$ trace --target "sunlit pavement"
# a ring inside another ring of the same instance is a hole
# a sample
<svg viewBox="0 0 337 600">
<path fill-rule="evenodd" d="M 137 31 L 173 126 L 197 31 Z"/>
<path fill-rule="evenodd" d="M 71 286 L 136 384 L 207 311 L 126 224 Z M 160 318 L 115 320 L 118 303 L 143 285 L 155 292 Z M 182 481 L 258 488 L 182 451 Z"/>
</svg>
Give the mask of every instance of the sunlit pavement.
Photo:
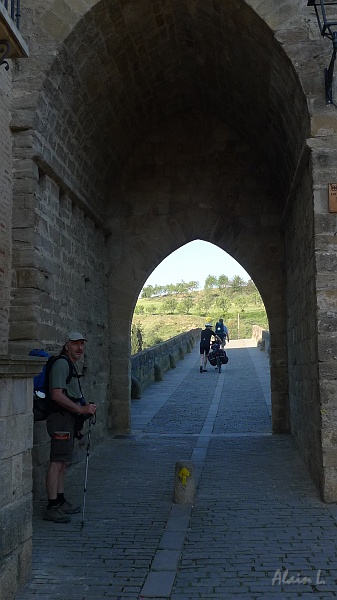
<svg viewBox="0 0 337 600">
<path fill-rule="evenodd" d="M 42 520 L 43 505 L 37 503 L 34 516 L 34 536 L 33 579 L 17 599 L 84 600 L 160 598 L 173 600 L 229 599 L 314 598 L 323 600 L 337 596 L 337 530 L 333 515 L 336 508 L 322 503 L 290 436 L 271 436 L 269 366 L 267 356 L 246 340 L 230 341 L 227 347 L 229 362 L 220 373 L 209 365 L 207 372 L 199 374 L 198 347 L 165 376 L 163 382 L 153 384 L 144 393 L 142 399 L 133 402 L 132 435 L 124 438 L 112 437 L 93 449 L 90 456 L 86 501 L 85 524 L 81 526 L 82 515 L 76 515 L 70 524 L 57 525 Z M 193 463 L 197 488 L 194 504 L 173 504 L 175 462 L 190 459 Z M 68 474 L 69 500 L 81 503 L 83 494 L 84 464 L 73 467 Z"/>
</svg>

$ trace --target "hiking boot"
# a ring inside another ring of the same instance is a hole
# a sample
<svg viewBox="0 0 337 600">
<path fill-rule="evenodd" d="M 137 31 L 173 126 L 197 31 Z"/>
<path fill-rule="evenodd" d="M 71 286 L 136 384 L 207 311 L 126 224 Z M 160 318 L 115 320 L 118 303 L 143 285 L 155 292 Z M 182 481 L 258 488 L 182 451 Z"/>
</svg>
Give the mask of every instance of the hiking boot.
<svg viewBox="0 0 337 600">
<path fill-rule="evenodd" d="M 81 511 L 81 507 L 72 505 L 71 503 L 66 500 L 60 505 L 60 510 L 66 515 L 70 515 L 79 513 Z"/>
<path fill-rule="evenodd" d="M 204 372 L 203 371 L 203 369 L 201 365 L 200 367 L 200 373 Z"/>
<path fill-rule="evenodd" d="M 207 369 L 203 369 L 203 372 L 207 372 Z"/>
<path fill-rule="evenodd" d="M 71 516 L 67 515 L 61 510 L 59 505 L 57 506 L 53 506 L 49 508 L 47 508 L 43 516 L 43 519 L 48 521 L 52 521 L 56 523 L 66 523 L 71 521 Z"/>
</svg>

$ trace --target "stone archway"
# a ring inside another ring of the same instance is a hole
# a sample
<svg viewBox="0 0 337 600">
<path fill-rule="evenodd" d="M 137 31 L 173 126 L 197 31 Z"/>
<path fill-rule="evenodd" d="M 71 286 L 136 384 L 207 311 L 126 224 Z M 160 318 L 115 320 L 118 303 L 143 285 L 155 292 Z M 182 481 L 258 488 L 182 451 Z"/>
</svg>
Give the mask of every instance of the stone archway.
<svg viewBox="0 0 337 600">
<path fill-rule="evenodd" d="M 272 180 L 266 164 L 239 135 L 214 116 L 197 111 L 189 111 L 177 115 L 150 131 L 126 162 L 114 192 L 120 203 L 119 210 L 113 202 L 107 212 L 112 232 L 109 248 L 111 258 L 124 252 L 122 261 L 129 271 L 134 273 L 134 283 L 128 282 L 129 289 L 137 291 L 137 284 L 145 282 L 138 277 L 145 268 L 150 272 L 169 254 L 186 243 L 199 238 L 212 242 L 235 257 L 251 275 L 260 291 L 267 310 L 272 338 L 278 342 L 271 349 L 271 380 L 277 379 L 277 386 L 273 386 L 273 428 L 275 432 L 289 432 L 286 365 L 285 282 L 283 269 L 284 257 L 284 245 L 280 229 L 282 205 L 275 201 Z M 114 298 L 123 280 L 123 272 L 119 277 L 114 275 L 109 297 Z"/>
<path fill-rule="evenodd" d="M 43 276 L 38 289 L 44 291 L 45 278 L 53 288 L 53 302 L 32 310 L 30 322 L 39 324 L 37 329 L 27 329 L 27 339 L 58 341 L 69 319 L 78 319 L 78 307 L 85 302 L 80 318 L 93 338 L 93 352 L 100 353 L 102 365 L 110 355 L 112 367 L 108 396 L 103 394 L 105 422 L 127 432 L 130 425 L 129 392 L 129 328 L 136 297 L 151 270 L 170 252 L 196 237 L 212 241 L 232 254 L 252 275 L 266 303 L 271 327 L 272 387 L 275 431 L 289 431 L 289 424 L 316 481 L 329 497 L 334 493 L 334 461 L 327 482 L 323 473 L 317 340 L 315 230 L 311 164 L 307 141 L 311 131 L 306 98 L 299 77 L 310 88 L 310 59 L 304 5 L 294 7 L 292 2 L 270 1 L 267 8 L 256 0 L 203 1 L 185 0 L 121 2 L 104 0 L 93 2 L 90 11 L 78 15 L 69 2 L 51 1 L 33 9 L 37 31 L 54 22 L 54 30 L 39 37 L 44 53 L 45 78 L 38 85 L 35 68 L 39 52 L 33 38 L 32 67 L 26 66 L 18 88 L 31 76 L 30 109 L 19 102 L 13 119 L 18 159 L 22 148 L 29 147 L 23 161 L 17 163 L 17 203 L 22 191 L 21 173 L 29 173 L 24 190 L 38 219 L 30 225 L 33 268 Z M 29 345 L 20 337 L 15 319 L 18 293 L 29 288 L 23 276 L 12 301 L 11 345 L 16 350 Z M 68 313 L 60 312 L 58 285 L 62 281 L 62 295 L 71 299 L 72 307 Z M 43 247 L 48 241 L 50 261 L 45 261 Z M 23 266 L 16 256 L 14 268 L 18 273 Z M 61 238 L 68 250 L 57 253 Z M 74 261 L 74 253 L 81 256 L 79 269 Z M 98 366 L 91 380 L 97 384 Z M 64 222 L 68 234 L 62 237 Z"/>
</svg>

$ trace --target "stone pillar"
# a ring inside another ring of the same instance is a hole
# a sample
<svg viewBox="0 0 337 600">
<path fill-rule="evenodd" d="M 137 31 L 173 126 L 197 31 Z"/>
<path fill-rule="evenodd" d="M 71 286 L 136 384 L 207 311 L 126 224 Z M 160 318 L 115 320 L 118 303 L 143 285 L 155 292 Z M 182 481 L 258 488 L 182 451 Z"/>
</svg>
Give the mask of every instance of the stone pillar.
<svg viewBox="0 0 337 600">
<path fill-rule="evenodd" d="M 0 356 L 0 478 L 1 482 L 0 491 L 0 583 L 1 597 L 7 600 L 12 600 L 20 587 L 24 585 L 30 576 L 32 547 L 32 461 L 31 454 L 33 443 L 33 415 L 32 410 L 33 388 L 33 378 L 41 368 L 41 364 L 34 359 L 9 356 Z"/>
<path fill-rule="evenodd" d="M 0 71 L 0 137 L 1 141 L 0 146 L 0 255 L 0 283 L 1 291 L 0 314 L 0 354 L 8 353 L 9 308 L 10 304 L 11 266 L 12 247 L 11 234 L 12 204 L 12 135 L 10 129 L 10 123 L 12 95 L 12 88 L 11 71 L 7 71 L 2 67 Z"/>
</svg>

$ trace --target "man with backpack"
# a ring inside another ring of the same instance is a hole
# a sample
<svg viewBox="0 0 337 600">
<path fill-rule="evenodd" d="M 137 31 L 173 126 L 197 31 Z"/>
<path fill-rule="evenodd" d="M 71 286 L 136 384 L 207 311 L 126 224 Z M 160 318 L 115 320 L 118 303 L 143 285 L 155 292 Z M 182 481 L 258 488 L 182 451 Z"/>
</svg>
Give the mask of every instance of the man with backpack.
<svg viewBox="0 0 337 600">
<path fill-rule="evenodd" d="M 221 338 L 221 346 L 223 350 L 226 343 L 226 339 L 227 339 L 229 343 L 229 335 L 227 326 L 224 323 L 222 318 L 219 318 L 219 320 L 216 324 L 215 331 L 219 338 Z"/>
<path fill-rule="evenodd" d="M 209 353 L 210 349 L 211 338 L 214 337 L 221 344 L 221 338 L 213 332 L 211 323 L 206 323 L 205 328 L 201 331 L 200 344 L 200 374 L 207 371 L 206 367 Z"/>
<path fill-rule="evenodd" d="M 65 523 L 71 520 L 71 514 L 80 513 L 81 506 L 74 506 L 66 500 L 64 494 L 65 474 L 67 466 L 72 462 L 74 439 L 81 429 L 86 418 L 92 417 L 96 411 L 96 404 L 86 404 L 82 394 L 78 371 L 75 363 L 83 357 L 86 339 L 80 332 L 70 332 L 59 356 L 54 358 L 49 374 L 47 385 L 50 402 L 50 407 L 47 419 L 47 431 L 51 438 L 50 461 L 46 479 L 46 484 L 48 499 L 48 504 L 43 519 L 59 523 Z"/>
</svg>

